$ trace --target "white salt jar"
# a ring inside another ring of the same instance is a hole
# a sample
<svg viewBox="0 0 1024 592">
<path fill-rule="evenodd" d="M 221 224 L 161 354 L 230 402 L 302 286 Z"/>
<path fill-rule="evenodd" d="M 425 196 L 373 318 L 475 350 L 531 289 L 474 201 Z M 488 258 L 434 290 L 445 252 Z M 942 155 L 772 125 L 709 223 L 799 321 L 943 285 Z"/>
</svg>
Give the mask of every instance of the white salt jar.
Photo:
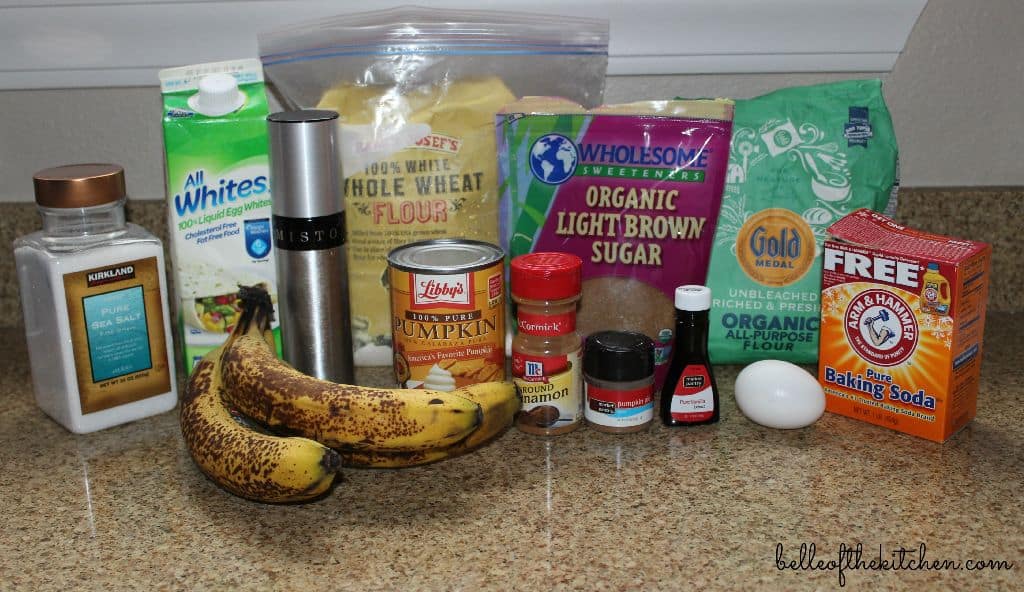
<svg viewBox="0 0 1024 592">
<path fill-rule="evenodd" d="M 163 250 L 160 240 L 143 228 L 125 221 L 124 206 L 126 196 L 123 167 L 106 164 L 81 164 L 42 170 L 34 176 L 35 196 L 44 229 L 16 239 L 14 248 L 35 397 L 40 409 L 74 433 L 91 432 L 171 410 L 177 398 Z"/>
</svg>

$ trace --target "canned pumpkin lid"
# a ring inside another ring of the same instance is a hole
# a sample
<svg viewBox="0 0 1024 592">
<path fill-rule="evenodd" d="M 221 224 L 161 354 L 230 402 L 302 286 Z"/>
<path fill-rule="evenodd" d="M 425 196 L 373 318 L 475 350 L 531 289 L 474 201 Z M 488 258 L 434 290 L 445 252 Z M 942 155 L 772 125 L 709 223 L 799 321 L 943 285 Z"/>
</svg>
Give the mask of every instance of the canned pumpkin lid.
<svg viewBox="0 0 1024 592">
<path fill-rule="evenodd" d="M 456 273 L 474 271 L 489 267 L 504 259 L 504 252 L 500 247 L 486 242 L 464 239 L 435 239 L 416 242 L 400 246 L 390 251 L 387 257 L 389 265 L 403 271 L 418 273 L 428 272 L 439 273 Z"/>
</svg>

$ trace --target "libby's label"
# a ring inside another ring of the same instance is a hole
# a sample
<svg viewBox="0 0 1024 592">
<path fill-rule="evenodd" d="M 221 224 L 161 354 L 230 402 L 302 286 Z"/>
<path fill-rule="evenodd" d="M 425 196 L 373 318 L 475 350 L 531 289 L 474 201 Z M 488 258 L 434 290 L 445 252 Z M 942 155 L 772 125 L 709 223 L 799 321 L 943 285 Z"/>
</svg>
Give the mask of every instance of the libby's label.
<svg viewBox="0 0 1024 592">
<path fill-rule="evenodd" d="M 505 312 L 502 262 L 498 261 L 489 267 L 473 272 L 450 274 L 427 274 L 406 272 L 393 267 L 388 271 L 391 290 L 393 360 L 397 381 L 406 388 L 429 388 L 448 391 L 475 383 L 505 380 Z"/>
<path fill-rule="evenodd" d="M 65 274 L 63 278 L 82 414 L 99 411 L 167 393 L 172 388 L 164 328 L 159 269 L 155 256 L 109 266 Z"/>
<path fill-rule="evenodd" d="M 585 417 L 589 423 L 604 426 L 617 428 L 630 427 L 645 424 L 652 420 L 654 411 L 653 384 L 641 388 L 617 390 L 598 387 L 587 383 L 585 389 L 586 404 L 585 409 Z"/>
<path fill-rule="evenodd" d="M 428 308 L 443 305 L 448 305 L 454 308 L 473 308 L 472 298 L 474 294 L 473 277 L 471 273 L 437 275 L 433 274 L 419 274 L 411 273 L 409 279 L 413 308 Z"/>
<path fill-rule="evenodd" d="M 527 334 L 541 336 L 555 336 L 568 334 L 576 329 L 576 313 L 572 311 L 561 314 L 547 315 L 531 313 L 521 308 L 517 311 L 517 325 L 519 331 Z"/>
<path fill-rule="evenodd" d="M 673 392 L 670 407 L 670 414 L 673 420 L 689 423 L 697 423 L 710 419 L 714 413 L 714 395 L 710 377 L 707 368 L 702 365 L 688 365 L 684 369 L 678 380 Z"/>
<path fill-rule="evenodd" d="M 517 418 L 517 423 L 545 429 L 576 422 L 582 418 L 583 410 L 581 359 L 581 349 L 568 354 L 552 356 L 536 356 L 514 351 L 512 361 L 513 380 L 522 404 L 522 410 Z"/>
</svg>

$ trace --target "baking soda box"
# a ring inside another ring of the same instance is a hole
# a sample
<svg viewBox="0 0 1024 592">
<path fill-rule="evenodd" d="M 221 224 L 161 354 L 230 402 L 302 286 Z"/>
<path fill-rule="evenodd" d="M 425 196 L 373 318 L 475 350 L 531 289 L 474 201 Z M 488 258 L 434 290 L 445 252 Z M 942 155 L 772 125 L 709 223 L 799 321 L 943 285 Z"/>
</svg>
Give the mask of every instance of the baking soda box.
<svg viewBox="0 0 1024 592">
<path fill-rule="evenodd" d="M 912 230 L 868 209 L 860 209 L 835 222 L 828 230 L 829 238 L 824 242 L 819 370 L 819 381 L 825 390 L 827 410 L 938 442 L 944 441 L 975 417 L 988 289 L 991 247 L 985 244 Z"/>
</svg>

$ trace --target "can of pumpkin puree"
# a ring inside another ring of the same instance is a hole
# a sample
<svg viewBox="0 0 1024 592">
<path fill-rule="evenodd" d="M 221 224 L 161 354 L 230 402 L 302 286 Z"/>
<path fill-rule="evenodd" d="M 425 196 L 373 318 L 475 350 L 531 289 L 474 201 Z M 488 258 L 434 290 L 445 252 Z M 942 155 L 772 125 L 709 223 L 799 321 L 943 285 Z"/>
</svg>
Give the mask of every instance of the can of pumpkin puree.
<svg viewBox="0 0 1024 592">
<path fill-rule="evenodd" d="M 504 251 L 497 246 L 484 242 L 461 239 L 437 239 L 417 242 L 395 248 L 388 255 L 394 366 L 397 381 L 404 388 L 425 388 L 448 391 L 471 384 L 505 380 L 505 314 Z"/>
</svg>

